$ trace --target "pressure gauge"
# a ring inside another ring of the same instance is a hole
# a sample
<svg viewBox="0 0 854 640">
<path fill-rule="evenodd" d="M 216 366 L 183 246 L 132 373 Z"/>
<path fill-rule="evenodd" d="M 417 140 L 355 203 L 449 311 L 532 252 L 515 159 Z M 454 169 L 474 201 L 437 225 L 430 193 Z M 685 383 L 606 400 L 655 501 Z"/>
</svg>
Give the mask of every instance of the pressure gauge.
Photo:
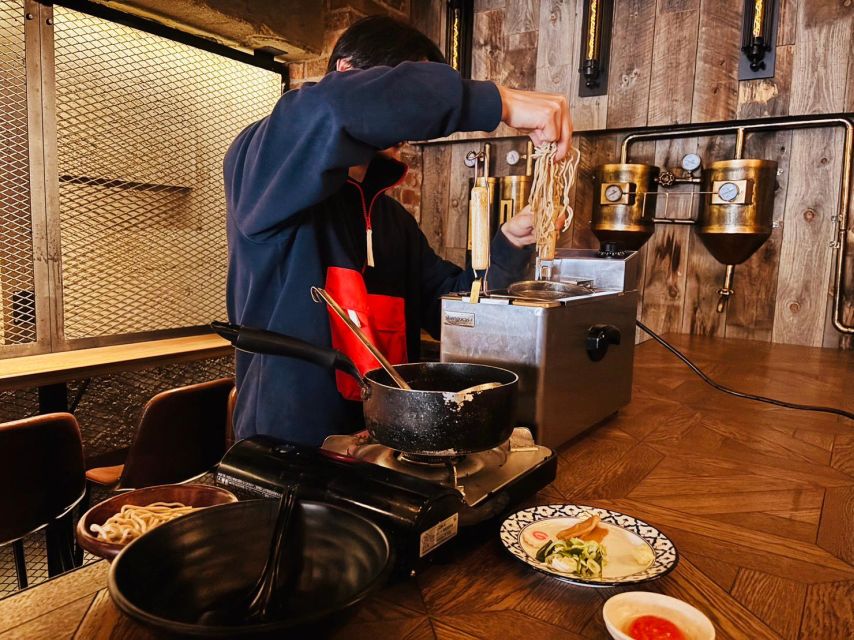
<svg viewBox="0 0 854 640">
<path fill-rule="evenodd" d="M 469 151 L 464 158 L 464 162 L 466 166 L 470 168 L 474 168 L 478 161 L 478 153 L 474 151 Z"/>
<path fill-rule="evenodd" d="M 701 165 L 701 159 L 699 155 L 692 153 L 684 155 L 681 161 L 681 166 L 686 172 L 692 173 L 698 169 Z"/>
<path fill-rule="evenodd" d="M 720 199 L 726 202 L 733 202 L 738 196 L 740 191 L 738 185 L 732 182 L 725 182 L 719 187 L 718 194 Z"/>
<path fill-rule="evenodd" d="M 514 166 L 520 161 L 521 157 L 518 151 L 514 150 L 509 150 L 506 155 L 506 161 L 508 165 Z"/>
<path fill-rule="evenodd" d="M 623 196 L 623 192 L 622 188 L 618 185 L 613 184 L 606 187 L 605 192 L 605 198 L 610 202 L 618 202 Z"/>
</svg>

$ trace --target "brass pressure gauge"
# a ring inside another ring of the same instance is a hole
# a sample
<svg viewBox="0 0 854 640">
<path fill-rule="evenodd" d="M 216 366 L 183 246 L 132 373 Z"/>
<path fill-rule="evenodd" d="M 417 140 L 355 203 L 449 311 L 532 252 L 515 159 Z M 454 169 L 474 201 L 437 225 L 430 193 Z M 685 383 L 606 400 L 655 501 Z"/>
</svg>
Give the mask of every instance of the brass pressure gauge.
<svg viewBox="0 0 854 640">
<path fill-rule="evenodd" d="M 739 194 L 740 190 L 737 184 L 733 182 L 725 182 L 718 188 L 718 197 L 725 202 L 733 202 Z"/>
<path fill-rule="evenodd" d="M 604 194 L 607 201 L 612 203 L 617 202 L 622 198 L 624 192 L 621 186 L 615 184 L 611 184 L 606 186 Z"/>
<path fill-rule="evenodd" d="M 681 163 L 682 168 L 689 173 L 692 173 L 701 167 L 701 159 L 699 155 L 694 153 L 690 153 L 683 156 Z"/>
<path fill-rule="evenodd" d="M 633 183 L 625 182 L 605 182 L 600 187 L 600 205 L 628 204 L 632 204 L 634 200 L 633 196 L 635 189 Z"/>
<path fill-rule="evenodd" d="M 738 204 L 742 205 L 750 203 L 752 196 L 752 181 L 747 179 L 735 179 L 731 180 L 714 180 L 712 186 L 712 204 Z"/>
</svg>

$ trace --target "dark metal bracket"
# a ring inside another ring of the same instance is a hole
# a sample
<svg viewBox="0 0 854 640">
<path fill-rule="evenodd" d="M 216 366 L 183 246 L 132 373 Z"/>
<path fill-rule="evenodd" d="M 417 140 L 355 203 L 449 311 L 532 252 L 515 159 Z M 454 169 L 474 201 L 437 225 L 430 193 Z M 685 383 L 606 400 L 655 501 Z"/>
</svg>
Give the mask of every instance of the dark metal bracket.
<svg viewBox="0 0 854 640">
<path fill-rule="evenodd" d="M 744 0 L 742 43 L 739 64 L 739 81 L 746 80 L 769 78 L 775 76 L 776 47 L 779 17 L 779 0 Z"/>
<path fill-rule="evenodd" d="M 589 97 L 607 94 L 612 24 L 613 18 L 613 0 L 585 0 L 584 4 L 579 73 L 579 97 Z"/>
</svg>

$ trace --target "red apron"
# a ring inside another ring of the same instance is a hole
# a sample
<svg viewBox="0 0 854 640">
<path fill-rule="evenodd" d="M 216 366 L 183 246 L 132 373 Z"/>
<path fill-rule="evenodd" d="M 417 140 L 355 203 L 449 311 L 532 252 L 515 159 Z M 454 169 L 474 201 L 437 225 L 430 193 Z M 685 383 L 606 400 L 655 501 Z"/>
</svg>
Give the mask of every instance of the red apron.
<svg viewBox="0 0 854 640">
<path fill-rule="evenodd" d="M 404 298 L 368 293 L 362 274 L 356 270 L 330 266 L 327 272 L 326 289 L 364 333 L 393 365 L 407 362 L 405 303 Z M 330 321 L 333 347 L 347 355 L 354 363 L 361 374 L 380 366 L 378 362 L 341 319 L 330 310 Z M 339 392 L 348 400 L 361 400 L 360 385 L 349 375 L 336 371 L 336 381 Z"/>
</svg>

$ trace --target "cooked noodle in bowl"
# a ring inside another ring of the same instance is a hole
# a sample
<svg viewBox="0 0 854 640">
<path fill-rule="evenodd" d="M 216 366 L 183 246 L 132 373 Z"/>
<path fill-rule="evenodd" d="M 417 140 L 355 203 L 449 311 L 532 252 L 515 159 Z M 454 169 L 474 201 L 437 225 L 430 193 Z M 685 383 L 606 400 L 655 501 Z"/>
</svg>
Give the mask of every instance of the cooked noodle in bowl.
<svg viewBox="0 0 854 640">
<path fill-rule="evenodd" d="M 77 539 L 81 547 L 98 557 L 111 559 L 131 543 L 164 523 L 199 509 L 238 501 L 236 496 L 222 487 L 199 484 L 175 484 L 154 486 L 118 493 L 93 506 L 82 515 L 76 526 Z"/>
<path fill-rule="evenodd" d="M 129 504 L 123 505 L 120 511 L 109 518 L 102 525 L 91 524 L 89 528 L 91 532 L 97 534 L 97 539 L 107 542 L 119 544 L 124 544 L 128 543 L 154 528 L 166 522 L 196 510 L 196 508 L 177 502 L 170 503 L 162 502 L 157 502 L 145 506 L 141 506 Z"/>
</svg>

